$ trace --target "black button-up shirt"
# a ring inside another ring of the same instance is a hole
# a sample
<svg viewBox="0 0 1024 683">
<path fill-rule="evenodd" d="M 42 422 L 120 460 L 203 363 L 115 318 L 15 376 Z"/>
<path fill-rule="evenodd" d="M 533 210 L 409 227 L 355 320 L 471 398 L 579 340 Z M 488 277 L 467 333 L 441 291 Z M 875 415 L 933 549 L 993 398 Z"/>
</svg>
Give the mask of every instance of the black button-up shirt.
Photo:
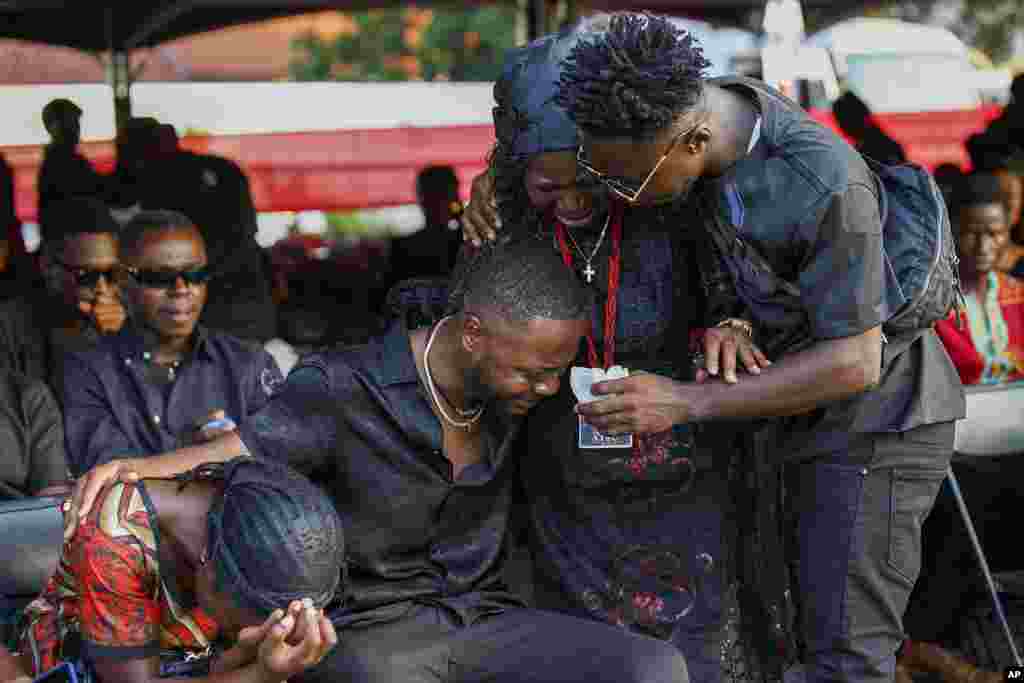
<svg viewBox="0 0 1024 683">
<path fill-rule="evenodd" d="M 739 288 L 756 322 L 782 328 L 802 321 L 816 341 L 855 336 L 884 323 L 903 302 L 897 280 L 887 264 L 877 188 L 865 162 L 854 149 L 762 83 L 743 78 L 727 77 L 711 81 L 740 93 L 755 103 L 762 116 L 761 137 L 753 151 L 722 176 L 714 187 L 722 192 L 725 207 L 740 239 L 755 247 L 779 276 L 795 284 L 800 290 L 798 320 L 784 319 L 777 308 L 757 301 L 757 276 Z M 893 340 L 885 347 L 879 387 L 781 422 L 788 437 L 784 451 L 796 458 L 844 450 L 860 435 L 907 431 L 924 425 L 955 421 L 966 414 L 963 393 L 956 371 L 933 331 L 929 329 L 910 339 Z"/>
<path fill-rule="evenodd" d="M 83 473 L 95 466 L 119 458 L 161 454 L 185 446 L 194 435 L 196 426 L 213 411 L 222 410 L 237 423 L 264 406 L 276 388 L 282 384 L 281 375 L 272 357 L 260 346 L 198 327 L 193 351 L 177 370 L 171 383 L 164 385 L 150 380 L 147 375 L 146 356 L 151 346 L 144 333 L 129 324 L 119 333 L 105 338 L 92 350 L 67 354 L 64 363 L 64 391 L 65 429 L 68 462 L 75 474 Z"/>
<path fill-rule="evenodd" d="M 345 523 L 349 580 L 346 601 L 333 616 L 337 625 L 396 618 L 413 602 L 443 604 L 466 621 L 520 603 L 504 589 L 500 575 L 508 526 L 513 464 L 509 451 L 518 425 L 508 429 L 490 414 L 483 416 L 483 458 L 453 478 L 451 465 L 442 452 L 442 430 L 419 379 L 406 328 L 396 323 L 387 334 L 364 345 L 307 356 L 290 374 L 284 387 L 265 408 L 241 425 L 240 436 L 254 454 L 284 460 L 324 484 Z"/>
</svg>

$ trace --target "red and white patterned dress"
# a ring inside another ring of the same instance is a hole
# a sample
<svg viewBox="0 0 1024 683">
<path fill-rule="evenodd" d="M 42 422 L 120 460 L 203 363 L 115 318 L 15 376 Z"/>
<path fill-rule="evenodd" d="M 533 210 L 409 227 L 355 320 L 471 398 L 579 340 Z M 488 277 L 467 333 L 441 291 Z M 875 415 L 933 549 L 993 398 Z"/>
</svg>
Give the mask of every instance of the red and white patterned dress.
<svg viewBox="0 0 1024 683">
<path fill-rule="evenodd" d="M 99 498 L 86 519 L 82 520 L 74 536 L 65 544 L 58 568 L 41 596 L 27 608 L 28 627 L 22 637 L 21 650 L 25 654 L 37 653 L 33 674 L 38 675 L 61 663 L 62 659 L 80 656 L 138 659 L 156 656 L 163 650 L 206 650 L 218 635 L 219 627 L 213 619 L 197 607 L 187 606 L 171 577 L 162 573 L 159 558 L 159 530 L 154 510 L 143 483 L 116 484 Z M 81 640 L 80 652 L 66 652 L 65 643 Z"/>
</svg>

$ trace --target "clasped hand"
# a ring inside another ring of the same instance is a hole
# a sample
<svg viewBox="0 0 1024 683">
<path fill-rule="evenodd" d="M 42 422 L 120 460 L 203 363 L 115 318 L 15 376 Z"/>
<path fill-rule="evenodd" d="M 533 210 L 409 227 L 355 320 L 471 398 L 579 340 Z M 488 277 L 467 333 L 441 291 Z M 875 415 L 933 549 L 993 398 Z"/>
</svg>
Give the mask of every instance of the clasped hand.
<svg viewBox="0 0 1024 683">
<path fill-rule="evenodd" d="M 337 643 L 338 637 L 331 621 L 309 601 L 293 601 L 287 610 L 276 609 L 262 625 L 241 630 L 233 650 L 238 664 L 256 667 L 260 680 L 272 683 L 284 681 L 320 663 Z M 224 657 L 232 657 L 231 650 Z"/>
</svg>

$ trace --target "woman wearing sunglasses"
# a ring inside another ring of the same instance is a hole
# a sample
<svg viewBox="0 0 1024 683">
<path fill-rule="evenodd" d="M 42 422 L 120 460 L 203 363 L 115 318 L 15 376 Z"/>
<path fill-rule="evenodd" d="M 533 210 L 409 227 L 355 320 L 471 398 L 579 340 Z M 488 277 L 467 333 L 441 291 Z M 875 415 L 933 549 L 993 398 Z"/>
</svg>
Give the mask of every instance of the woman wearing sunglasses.
<svg viewBox="0 0 1024 683">
<path fill-rule="evenodd" d="M 122 331 L 88 351 L 70 354 L 65 362 L 64 400 L 67 453 L 72 472 L 78 474 L 113 459 L 165 452 L 214 436 L 263 406 L 282 378 L 272 358 L 264 350 L 230 336 L 203 328 L 198 322 L 206 301 L 211 274 L 202 235 L 184 215 L 167 211 L 142 211 L 124 227 L 121 236 L 121 288 L 131 318 Z"/>
<path fill-rule="evenodd" d="M 27 625 L 20 639 L 18 658 L 0 650 L 0 682 L 44 675 L 62 664 L 72 667 L 78 682 L 148 683 L 161 678 L 190 676 L 195 682 L 280 683 L 318 663 L 336 644 L 338 635 L 322 611 L 344 588 L 344 540 L 342 524 L 331 502 L 315 485 L 286 466 L 242 456 L 226 463 L 208 464 L 167 480 L 152 479 L 112 485 L 64 545 L 60 565 L 41 596 L 26 608 Z"/>
<path fill-rule="evenodd" d="M 574 410 L 578 400 L 565 381 L 558 395 L 538 406 L 527 418 L 527 448 L 522 467 L 530 509 L 537 606 L 608 622 L 673 642 L 684 655 L 692 682 L 720 681 L 723 669 L 720 632 L 722 622 L 723 512 L 728 496 L 709 452 L 715 437 L 669 421 L 617 443 L 594 438 Z M 700 339 L 698 328 L 713 327 L 704 338 L 708 367 L 735 382 L 736 363 L 757 374 L 766 361 L 752 343 L 743 321 L 730 319 L 732 298 L 707 297 L 700 279 L 696 249 L 679 227 L 690 219 L 674 205 L 641 211 L 631 208 L 613 184 L 605 188 L 581 170 L 576 157 L 580 138 L 564 111 L 552 104 L 563 60 L 580 34 L 569 32 L 545 38 L 508 55 L 502 77 L 496 85 L 494 114 L 498 143 L 491 160 L 491 175 L 478 178 L 464 222 L 467 240 L 477 244 L 496 237 L 496 231 L 539 233 L 597 294 L 590 339 L 574 365 L 604 369 L 619 364 L 632 372 L 682 379 L 694 378 L 689 339 Z M 729 449 L 715 451 L 721 464 L 729 459 Z"/>
</svg>

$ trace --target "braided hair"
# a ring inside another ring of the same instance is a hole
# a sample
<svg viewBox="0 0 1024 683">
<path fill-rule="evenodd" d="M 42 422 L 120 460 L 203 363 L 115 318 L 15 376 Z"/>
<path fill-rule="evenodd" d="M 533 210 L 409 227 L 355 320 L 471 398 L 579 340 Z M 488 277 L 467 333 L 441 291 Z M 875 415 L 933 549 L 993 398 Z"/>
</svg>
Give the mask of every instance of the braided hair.
<svg viewBox="0 0 1024 683">
<path fill-rule="evenodd" d="M 306 478 L 282 464 L 247 456 L 224 463 L 209 463 L 176 477 L 183 487 L 193 481 L 217 481 L 223 485 L 223 493 L 214 500 L 207 518 L 208 540 L 208 559 L 215 571 L 217 592 L 232 596 L 238 606 L 266 616 L 277 608 L 286 608 L 294 600 L 311 599 L 315 607 L 323 608 L 343 590 L 345 548 L 341 521 L 332 503 L 322 491 Z"/>
<path fill-rule="evenodd" d="M 696 107 L 701 98 L 706 70 L 710 65 L 696 39 L 664 17 L 646 13 L 623 12 L 611 14 L 608 29 L 582 40 L 574 47 L 562 71 L 557 99 L 584 133 L 602 138 L 650 139 L 673 124 L 680 114 Z"/>
</svg>

